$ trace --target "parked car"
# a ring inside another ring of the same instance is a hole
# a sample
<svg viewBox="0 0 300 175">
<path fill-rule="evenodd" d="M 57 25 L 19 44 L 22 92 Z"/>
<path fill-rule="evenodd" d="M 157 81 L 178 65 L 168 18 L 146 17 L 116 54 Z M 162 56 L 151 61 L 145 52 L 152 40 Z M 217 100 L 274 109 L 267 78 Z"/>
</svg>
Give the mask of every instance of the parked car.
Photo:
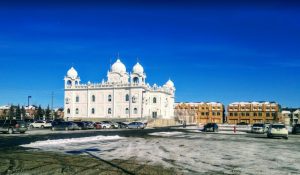
<svg viewBox="0 0 300 175">
<path fill-rule="evenodd" d="M 237 125 L 248 125 L 248 123 L 244 122 L 239 122 L 241 123 L 237 123 Z"/>
<path fill-rule="evenodd" d="M 28 126 L 31 128 L 48 128 L 52 127 L 51 122 L 53 121 L 36 121 L 32 123 Z"/>
<path fill-rule="evenodd" d="M 140 122 L 131 122 L 133 123 L 129 123 L 128 126 L 129 129 L 144 129 L 146 127 L 144 123 Z"/>
<path fill-rule="evenodd" d="M 103 121 L 105 122 L 100 122 L 101 128 L 105 129 L 109 129 L 112 128 L 112 125 L 108 122 Z"/>
<path fill-rule="evenodd" d="M 82 121 L 86 124 L 86 128 L 89 129 L 95 129 L 94 124 L 94 122 L 88 121 Z"/>
<path fill-rule="evenodd" d="M 79 128 L 79 127 L 76 123 L 72 122 L 52 122 L 52 131 L 59 130 L 67 130 L 65 131 L 72 130 L 78 130 Z"/>
<path fill-rule="evenodd" d="M 288 131 L 284 124 L 271 124 L 269 127 L 268 131 L 267 132 L 267 137 L 269 138 L 278 137 L 282 137 L 286 139 L 288 139 Z"/>
<path fill-rule="evenodd" d="M 295 134 L 300 134 L 300 124 L 296 124 L 293 126 L 292 133 Z"/>
<path fill-rule="evenodd" d="M 101 122 L 95 122 L 94 124 L 94 128 L 97 129 L 102 129 L 102 127 Z"/>
<path fill-rule="evenodd" d="M 120 129 L 121 128 L 128 128 L 128 125 L 125 123 L 121 122 L 117 122 L 117 123 Z"/>
<path fill-rule="evenodd" d="M 27 127 L 25 122 L 22 120 L 0 120 L 0 132 L 12 134 L 16 132 L 22 133 L 22 134 L 26 132 L 27 131 Z"/>
<path fill-rule="evenodd" d="M 34 121 L 33 119 L 24 119 L 25 124 L 26 122 L 26 127 L 29 128 L 31 123 L 35 122 Z"/>
<path fill-rule="evenodd" d="M 84 122 L 78 121 L 74 121 L 76 122 L 72 122 L 78 125 L 79 129 L 80 130 L 84 130 L 88 129 L 87 124 Z"/>
<path fill-rule="evenodd" d="M 204 125 L 203 130 L 205 132 L 218 132 L 218 125 L 215 123 L 206 123 L 208 124 Z"/>
<path fill-rule="evenodd" d="M 113 129 L 119 128 L 119 125 L 116 123 L 109 121 L 103 121 L 101 122 L 109 124 L 112 126 L 109 128 L 115 128 Z"/>
<path fill-rule="evenodd" d="M 266 132 L 267 131 L 265 127 L 265 124 L 261 123 L 257 123 L 253 124 L 253 125 L 251 129 L 251 132 L 254 133 L 261 133 L 262 134 Z"/>
</svg>

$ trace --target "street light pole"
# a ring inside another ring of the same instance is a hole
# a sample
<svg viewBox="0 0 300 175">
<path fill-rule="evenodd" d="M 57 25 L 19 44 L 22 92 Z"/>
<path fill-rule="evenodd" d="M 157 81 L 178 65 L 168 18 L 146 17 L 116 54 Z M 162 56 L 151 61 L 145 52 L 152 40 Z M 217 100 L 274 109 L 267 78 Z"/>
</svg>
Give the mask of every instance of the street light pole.
<svg viewBox="0 0 300 175">
<path fill-rule="evenodd" d="M 29 109 L 30 102 L 30 98 L 32 98 L 32 96 L 28 96 L 28 107 Z"/>
</svg>

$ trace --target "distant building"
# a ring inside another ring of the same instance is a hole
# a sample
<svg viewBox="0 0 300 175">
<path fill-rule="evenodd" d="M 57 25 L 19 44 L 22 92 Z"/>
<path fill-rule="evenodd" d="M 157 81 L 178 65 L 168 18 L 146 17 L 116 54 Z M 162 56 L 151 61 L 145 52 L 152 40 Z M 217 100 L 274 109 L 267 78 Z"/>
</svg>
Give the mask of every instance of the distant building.
<svg viewBox="0 0 300 175">
<path fill-rule="evenodd" d="M 248 124 L 261 123 L 269 123 L 278 122 L 279 120 L 281 108 L 279 104 L 275 102 L 236 102 L 228 105 L 227 110 L 227 122 L 230 124 L 235 124 L 243 122 Z"/>
<path fill-rule="evenodd" d="M 127 118 L 142 119 L 142 118 L 153 119 L 159 118 L 166 119 L 173 119 L 174 115 L 175 87 L 173 82 L 169 79 L 162 87 L 155 84 L 151 87 L 146 81 L 146 74 L 143 67 L 138 62 L 133 68 L 131 73 L 127 72 L 125 65 L 118 59 L 111 67 L 107 74 L 107 81 L 103 80 L 102 82 L 82 84 L 77 72 L 73 67 L 67 72 L 67 76 L 65 78 L 65 91 L 64 116 L 70 120 L 77 119 L 83 119 L 118 118 L 129 119 Z"/>
<path fill-rule="evenodd" d="M 299 123 L 300 113 L 300 109 L 297 109 L 297 110 L 293 112 L 293 119 L 292 124 L 295 125 L 293 124 L 298 124 Z"/>
<path fill-rule="evenodd" d="M 288 126 L 292 125 L 292 112 L 290 111 L 285 110 L 281 112 L 281 117 L 280 121 L 283 123 Z"/>
<path fill-rule="evenodd" d="M 224 119 L 224 105 L 218 102 L 200 102 L 196 103 L 176 103 L 175 108 L 175 116 L 178 120 L 182 121 L 186 121 L 188 123 L 198 123 L 205 124 L 210 122 L 219 123 L 223 123 Z"/>
</svg>

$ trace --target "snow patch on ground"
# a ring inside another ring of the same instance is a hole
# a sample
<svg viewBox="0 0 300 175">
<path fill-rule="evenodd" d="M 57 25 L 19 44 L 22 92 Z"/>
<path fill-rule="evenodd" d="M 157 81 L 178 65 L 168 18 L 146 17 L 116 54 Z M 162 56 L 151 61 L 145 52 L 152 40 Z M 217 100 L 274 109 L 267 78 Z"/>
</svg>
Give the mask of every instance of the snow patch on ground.
<svg viewBox="0 0 300 175">
<path fill-rule="evenodd" d="M 157 133 L 152 133 L 148 135 L 157 136 L 168 137 L 173 136 L 185 134 L 182 132 L 155 132 Z"/>
<path fill-rule="evenodd" d="M 64 145 L 77 143 L 81 143 L 83 144 L 93 142 L 103 141 L 118 140 L 123 139 L 122 137 L 116 136 L 96 136 L 92 137 L 87 137 L 77 138 L 63 139 L 53 140 L 39 141 L 24 145 L 20 145 L 23 147 L 38 148 L 45 146 L 49 146 Z"/>
</svg>

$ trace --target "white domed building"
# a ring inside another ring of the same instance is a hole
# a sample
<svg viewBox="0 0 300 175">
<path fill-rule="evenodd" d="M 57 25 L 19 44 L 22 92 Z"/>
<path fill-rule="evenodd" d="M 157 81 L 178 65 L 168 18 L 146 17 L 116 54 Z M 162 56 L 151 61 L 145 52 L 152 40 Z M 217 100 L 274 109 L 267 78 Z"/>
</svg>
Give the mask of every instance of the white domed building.
<svg viewBox="0 0 300 175">
<path fill-rule="evenodd" d="M 143 67 L 140 63 L 136 63 L 133 67 L 131 72 L 127 72 L 126 66 L 122 63 L 120 59 L 118 59 L 111 67 L 107 74 L 107 80 L 102 80 L 101 82 L 93 83 L 89 81 L 87 84 L 82 84 L 78 75 L 78 72 L 72 67 L 67 73 L 65 79 L 65 117 L 70 120 L 81 119 L 85 120 L 92 119 L 101 119 L 105 118 L 110 119 L 117 119 L 121 118 L 126 119 L 150 119 L 154 118 L 173 119 L 174 117 L 175 88 L 174 84 L 170 79 L 162 86 L 155 85 L 151 86 L 146 82 L 146 74 Z"/>
</svg>

